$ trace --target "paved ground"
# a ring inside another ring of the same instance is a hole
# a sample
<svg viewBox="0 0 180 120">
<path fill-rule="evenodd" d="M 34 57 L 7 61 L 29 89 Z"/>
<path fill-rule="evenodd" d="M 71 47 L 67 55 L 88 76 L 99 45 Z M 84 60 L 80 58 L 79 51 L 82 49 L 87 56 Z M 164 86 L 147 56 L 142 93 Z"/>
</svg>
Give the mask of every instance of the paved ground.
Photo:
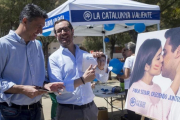
<svg viewBox="0 0 180 120">
<path fill-rule="evenodd" d="M 120 120 L 120 116 L 125 113 L 127 112 L 125 111 L 115 109 L 113 109 L 114 113 L 113 111 L 113 119 L 112 118 L 111 108 L 109 104 L 107 107 L 107 103 L 103 98 L 97 97 L 94 98 L 95 104 L 99 107 L 106 107 L 108 108 L 109 120 L 116 120 Z M 50 119 L 51 117 L 50 118 L 51 110 L 51 99 L 50 99 L 48 94 L 45 94 L 42 99 L 43 110 L 44 116 L 44 120 L 52 120 Z M 122 108 L 121 105 L 121 101 L 117 99 L 117 101 L 116 99 L 113 103 L 114 107 L 115 105 L 116 107 L 121 109 Z M 108 83 L 109 84 L 115 85 L 119 85 L 119 82 L 116 80 L 109 80 Z M 124 100 L 123 103 L 125 102 Z"/>
</svg>

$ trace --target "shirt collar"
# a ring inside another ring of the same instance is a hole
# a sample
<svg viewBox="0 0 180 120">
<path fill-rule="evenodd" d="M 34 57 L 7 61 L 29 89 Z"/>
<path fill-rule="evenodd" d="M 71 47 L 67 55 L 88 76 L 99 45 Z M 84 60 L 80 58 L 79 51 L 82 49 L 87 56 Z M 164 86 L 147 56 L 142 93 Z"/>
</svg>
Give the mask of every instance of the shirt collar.
<svg viewBox="0 0 180 120">
<path fill-rule="evenodd" d="M 10 34 L 14 39 L 15 40 L 22 44 L 26 44 L 25 40 L 19 36 L 19 35 L 14 32 L 16 31 L 10 30 L 9 32 L 9 36 Z M 31 41 L 30 40 L 30 42 L 31 42 Z"/>
<path fill-rule="evenodd" d="M 65 52 L 69 51 L 68 48 L 66 48 L 60 45 L 60 49 L 59 47 L 60 51 L 61 55 L 63 53 L 61 52 Z M 79 49 L 78 45 L 73 44 L 75 45 L 75 54 L 79 51 L 80 47 Z"/>
</svg>

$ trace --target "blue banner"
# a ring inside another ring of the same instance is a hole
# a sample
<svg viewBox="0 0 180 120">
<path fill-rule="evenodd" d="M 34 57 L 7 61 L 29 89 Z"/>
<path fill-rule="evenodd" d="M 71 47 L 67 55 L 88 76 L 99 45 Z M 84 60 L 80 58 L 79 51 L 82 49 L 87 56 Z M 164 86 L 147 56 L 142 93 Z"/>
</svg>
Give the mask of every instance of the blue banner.
<svg viewBox="0 0 180 120">
<path fill-rule="evenodd" d="M 43 30 L 48 29 L 54 27 L 54 23 L 58 20 L 61 19 L 65 19 L 69 21 L 69 11 L 65 12 L 61 14 L 59 14 L 57 15 L 52 17 L 45 20 L 45 27 L 44 25 Z"/>
<path fill-rule="evenodd" d="M 132 20 L 160 20 L 160 10 L 72 10 L 71 12 L 71 16 L 72 22 L 82 22 L 99 21 L 115 21 Z"/>
</svg>

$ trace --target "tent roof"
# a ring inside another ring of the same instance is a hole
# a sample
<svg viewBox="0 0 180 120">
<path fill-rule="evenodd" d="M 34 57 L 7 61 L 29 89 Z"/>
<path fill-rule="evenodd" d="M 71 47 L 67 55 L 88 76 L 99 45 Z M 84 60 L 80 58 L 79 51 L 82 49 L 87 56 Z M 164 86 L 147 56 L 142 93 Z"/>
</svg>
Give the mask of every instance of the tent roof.
<svg viewBox="0 0 180 120">
<path fill-rule="evenodd" d="M 75 32 L 75 36 L 103 36 L 102 30 L 103 32 L 104 30 L 106 35 L 108 35 L 126 31 L 133 29 L 134 29 L 134 27 L 125 25 L 125 23 L 143 23 L 147 26 L 155 24 L 158 24 L 160 21 L 160 10 L 159 6 L 155 5 L 151 5 L 133 1 L 129 0 L 68 0 L 63 4 L 47 14 L 49 18 L 46 20 L 46 24 L 44 28 L 43 32 L 53 31 L 53 25 L 56 20 L 61 19 L 68 19 L 72 24 L 74 28 Z M 104 29 L 103 25 L 106 24 L 116 24 L 114 29 L 112 31 L 105 31 Z M 55 35 L 51 32 L 50 35 Z"/>
</svg>

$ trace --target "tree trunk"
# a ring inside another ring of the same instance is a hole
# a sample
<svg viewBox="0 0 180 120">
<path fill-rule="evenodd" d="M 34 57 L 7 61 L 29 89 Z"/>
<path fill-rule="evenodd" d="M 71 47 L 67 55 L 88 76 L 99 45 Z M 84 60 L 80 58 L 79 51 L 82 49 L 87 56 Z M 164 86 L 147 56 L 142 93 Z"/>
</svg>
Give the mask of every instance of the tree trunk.
<svg viewBox="0 0 180 120">
<path fill-rule="evenodd" d="M 110 58 L 112 59 L 113 58 L 113 54 L 115 46 L 116 40 L 113 36 L 111 40 L 110 43 L 111 41 L 110 54 Z"/>
<path fill-rule="evenodd" d="M 115 36 L 114 34 L 110 41 L 111 43 L 111 45 L 110 49 L 111 47 L 110 52 L 110 58 L 112 59 L 113 58 L 113 54 L 115 46 L 116 40 Z M 110 71 L 109 74 L 109 80 L 112 80 L 111 73 Z"/>
<path fill-rule="evenodd" d="M 129 32 L 129 36 L 130 35 L 133 42 L 136 43 L 137 41 L 137 37 L 138 33 L 134 30 L 130 30 Z"/>
<path fill-rule="evenodd" d="M 48 45 L 51 43 L 47 40 L 44 40 L 44 42 L 42 37 L 40 37 L 42 45 L 43 52 L 44 56 L 44 60 L 45 68 L 47 68 L 48 56 L 49 58 L 48 51 Z M 48 39 L 48 38 L 47 37 L 47 39 Z M 47 41 L 47 42 L 46 43 L 46 41 Z"/>
<path fill-rule="evenodd" d="M 110 56 L 111 60 L 113 58 L 114 46 L 116 45 L 112 45 L 111 47 Z"/>
</svg>

